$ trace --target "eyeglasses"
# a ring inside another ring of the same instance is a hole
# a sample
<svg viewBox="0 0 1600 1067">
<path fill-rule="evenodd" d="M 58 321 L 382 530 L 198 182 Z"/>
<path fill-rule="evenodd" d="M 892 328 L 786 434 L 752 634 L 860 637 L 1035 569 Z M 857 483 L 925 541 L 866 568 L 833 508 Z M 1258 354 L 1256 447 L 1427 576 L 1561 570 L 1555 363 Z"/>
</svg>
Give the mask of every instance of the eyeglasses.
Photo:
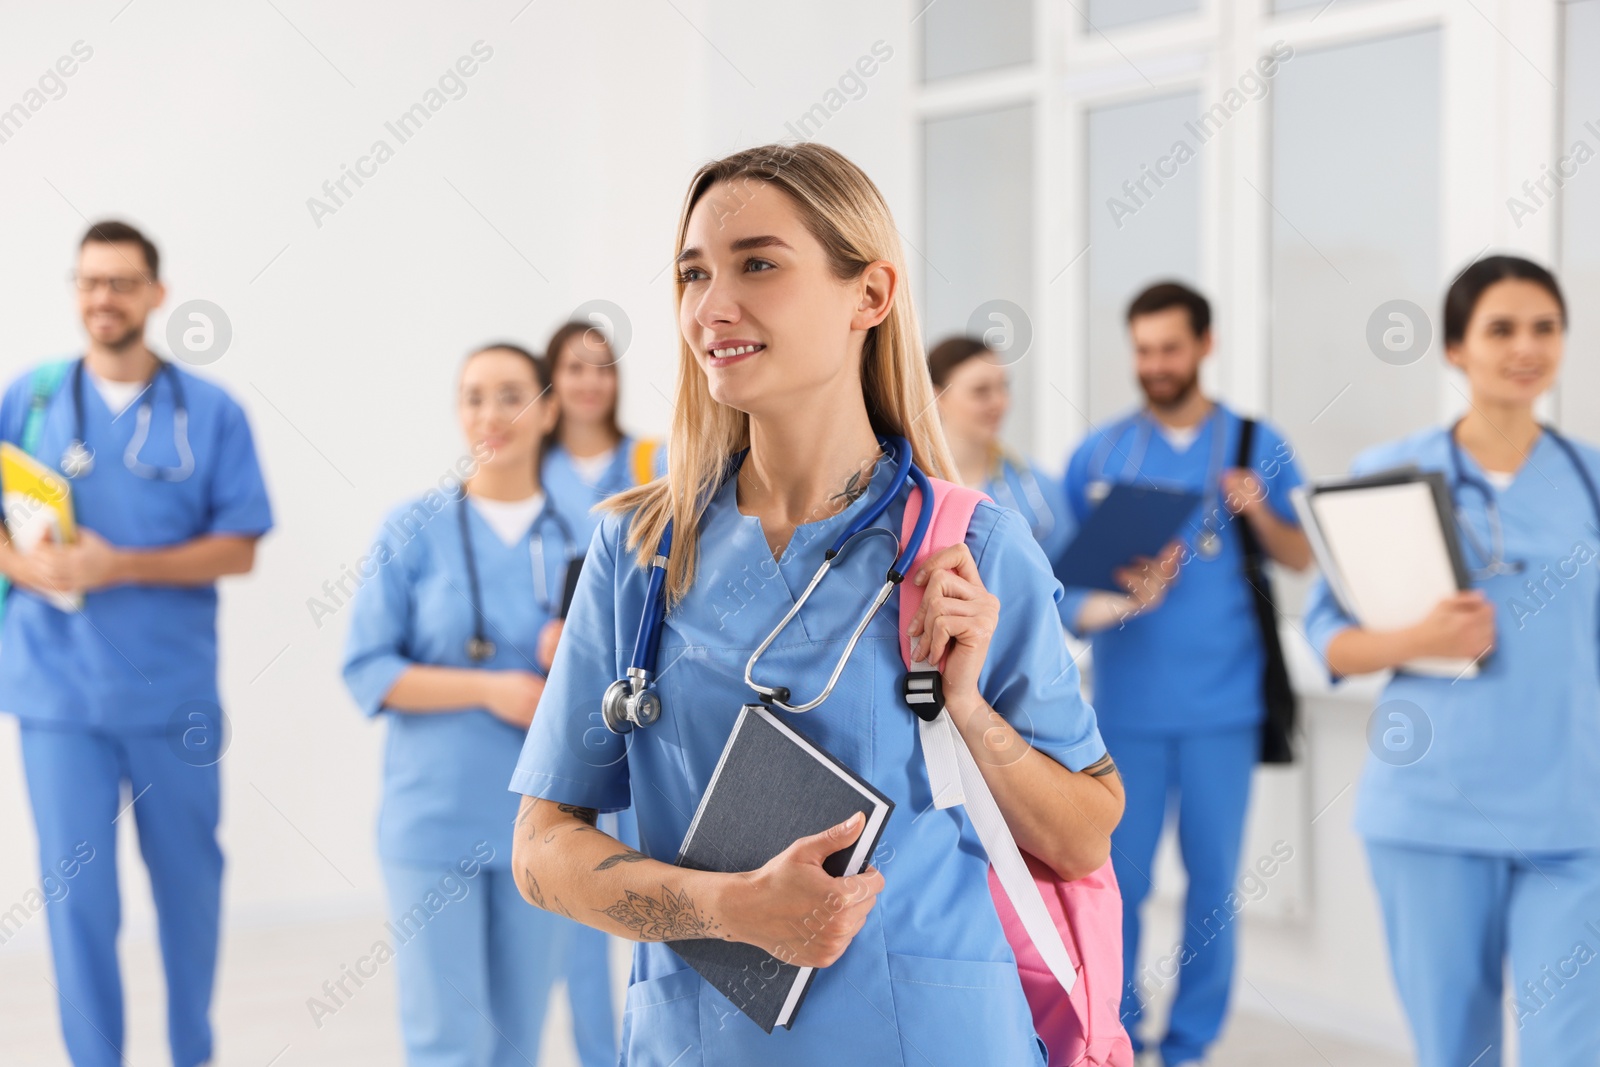
<svg viewBox="0 0 1600 1067">
<path fill-rule="evenodd" d="M 92 293 L 103 284 L 113 292 L 120 294 L 127 294 L 148 283 L 148 279 L 142 276 L 98 276 L 80 275 L 75 271 L 69 272 L 68 279 L 80 292 Z"/>
</svg>

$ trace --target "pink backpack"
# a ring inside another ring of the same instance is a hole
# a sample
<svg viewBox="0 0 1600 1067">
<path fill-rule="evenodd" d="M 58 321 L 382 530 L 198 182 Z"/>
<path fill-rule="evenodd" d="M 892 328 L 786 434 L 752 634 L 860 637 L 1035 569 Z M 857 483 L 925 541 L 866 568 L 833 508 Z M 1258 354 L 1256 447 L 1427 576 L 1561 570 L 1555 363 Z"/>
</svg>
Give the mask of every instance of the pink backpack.
<svg viewBox="0 0 1600 1067">
<path fill-rule="evenodd" d="M 1078 976 L 1068 994 L 1030 937 L 992 867 L 989 871 L 990 888 L 1001 923 L 1018 963 L 1019 974 L 1038 1034 L 1049 1048 L 1048 1067 L 1132 1067 L 1135 1055 L 1119 1017 L 1122 988 L 1122 905 L 1110 860 L 1088 877 L 1064 882 L 1044 864 L 1024 853 L 1026 862 Z M 930 479 L 935 499 L 934 517 L 923 544 L 910 566 L 908 576 L 928 556 L 939 549 L 963 542 L 978 501 L 989 499 L 980 492 L 937 479 Z M 900 641 L 903 660 L 911 667 L 907 628 L 922 600 L 922 590 L 908 581 L 900 585 Z M 920 491 L 913 487 L 905 512 L 902 537 L 909 539 L 919 511 Z"/>
</svg>

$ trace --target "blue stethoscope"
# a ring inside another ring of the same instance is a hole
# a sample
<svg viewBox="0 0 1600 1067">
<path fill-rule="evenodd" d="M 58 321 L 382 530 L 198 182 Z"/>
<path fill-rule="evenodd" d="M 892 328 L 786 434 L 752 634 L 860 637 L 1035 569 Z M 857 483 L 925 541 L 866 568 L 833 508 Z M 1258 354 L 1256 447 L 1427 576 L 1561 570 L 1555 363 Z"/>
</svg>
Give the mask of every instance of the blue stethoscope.
<svg viewBox="0 0 1600 1067">
<path fill-rule="evenodd" d="M 136 428 L 124 455 L 125 466 L 136 476 L 150 480 L 177 482 L 186 480 L 194 471 L 194 460 L 189 441 L 187 405 L 178 374 L 167 361 L 158 359 L 156 369 L 145 389 L 136 414 Z M 148 437 L 153 412 L 155 391 L 163 375 L 168 380 L 173 402 L 174 442 L 180 461 L 177 467 L 162 467 L 144 463 L 139 457 Z M 80 356 L 73 368 L 72 396 L 74 419 L 74 433 L 60 460 L 60 469 L 70 480 L 88 475 L 94 469 L 94 452 L 84 441 L 85 424 L 83 394 L 84 361 Z"/>
<path fill-rule="evenodd" d="M 1007 471 L 1013 472 L 1022 488 L 1028 511 L 1030 529 L 1036 541 L 1043 541 L 1054 528 L 1055 517 L 1029 464 L 1003 450 L 1000 454 L 996 476 L 990 480 L 996 503 L 1019 513 L 1023 512 L 1010 487 Z"/>
<path fill-rule="evenodd" d="M 559 618 L 561 605 L 550 596 L 545 571 L 544 540 L 539 528 L 542 523 L 549 522 L 555 525 L 563 541 L 565 553 L 562 584 L 564 591 L 567 573 L 579 555 L 571 527 L 555 508 L 547 493 L 545 502 L 530 527 L 530 549 L 536 600 L 551 618 Z M 463 492 L 459 501 L 458 514 L 460 534 L 469 581 L 474 618 L 474 631 L 466 644 L 467 657 L 474 663 L 484 663 L 496 655 L 496 644 L 486 636 L 488 627 L 469 526 L 467 494 Z"/>
<path fill-rule="evenodd" d="M 1446 433 L 1449 446 L 1450 484 L 1458 525 L 1477 557 L 1485 563 L 1474 571 L 1474 577 L 1480 579 L 1522 573 L 1527 565 L 1525 560 L 1510 561 L 1505 558 L 1504 532 L 1495 490 L 1484 480 L 1466 470 L 1455 434 L 1459 420 Z M 1600 493 L 1589 471 L 1569 441 L 1551 426 L 1541 424 L 1541 429 L 1562 451 L 1578 474 L 1590 502 L 1597 524 L 1600 524 Z M 1461 498 L 1464 489 L 1470 489 L 1482 497 L 1489 537 L 1487 544 L 1480 538 L 1468 520 Z"/>
<path fill-rule="evenodd" d="M 835 539 L 802 595 L 749 657 L 743 678 L 765 704 L 790 712 L 808 712 L 823 703 L 831 693 L 855 647 L 873 617 L 904 578 L 907 569 L 924 542 L 933 514 L 933 492 L 927 476 L 914 464 L 912 447 L 905 438 L 893 436 L 878 439 L 895 463 L 893 477 L 885 492 Z M 762 685 L 752 675 L 760 658 L 798 613 L 857 535 L 882 534 L 898 541 L 892 530 L 872 526 L 909 480 L 921 491 L 919 515 L 908 544 L 903 545 L 886 575 L 885 581 L 859 620 L 821 693 L 804 704 L 790 704 L 791 693 L 787 687 Z M 634 649 L 625 677 L 612 682 L 602 698 L 602 717 L 607 730 L 620 734 L 651 725 L 661 717 L 661 699 L 651 687 L 665 615 L 665 584 L 672 543 L 672 524 L 669 519 L 653 558 Z M 735 473 L 743 459 L 743 453 L 730 464 L 729 475 Z"/>
</svg>

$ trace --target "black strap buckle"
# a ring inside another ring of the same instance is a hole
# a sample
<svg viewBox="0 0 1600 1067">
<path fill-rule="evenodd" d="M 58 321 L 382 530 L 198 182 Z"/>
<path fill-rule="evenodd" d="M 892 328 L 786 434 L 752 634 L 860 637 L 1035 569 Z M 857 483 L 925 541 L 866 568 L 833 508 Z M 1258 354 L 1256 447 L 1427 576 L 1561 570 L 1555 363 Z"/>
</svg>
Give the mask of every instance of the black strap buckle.
<svg viewBox="0 0 1600 1067">
<path fill-rule="evenodd" d="M 902 680 L 901 693 L 908 706 L 921 720 L 933 722 L 945 706 L 942 685 L 942 676 L 936 669 L 909 670 Z"/>
</svg>

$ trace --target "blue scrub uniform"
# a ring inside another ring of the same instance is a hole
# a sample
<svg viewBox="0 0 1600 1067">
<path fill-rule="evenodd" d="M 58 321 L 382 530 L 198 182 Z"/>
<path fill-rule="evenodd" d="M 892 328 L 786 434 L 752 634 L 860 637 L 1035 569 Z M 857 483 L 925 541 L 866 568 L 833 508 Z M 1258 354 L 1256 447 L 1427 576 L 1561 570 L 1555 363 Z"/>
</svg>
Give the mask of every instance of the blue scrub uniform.
<svg viewBox="0 0 1600 1067">
<path fill-rule="evenodd" d="M 1235 931 L 1227 898 L 1234 890 L 1252 773 L 1259 751 L 1259 728 L 1265 712 L 1261 684 L 1265 656 L 1254 615 L 1236 523 L 1220 496 L 1219 475 L 1234 466 L 1242 422 L 1220 403 L 1194 440 L 1180 451 L 1156 428 L 1152 417 L 1141 411 L 1092 433 L 1070 457 L 1065 480 L 1066 499 L 1080 525 L 1112 483 L 1125 482 L 1196 490 L 1207 497 L 1185 526 L 1189 556 L 1160 607 L 1093 635 L 1093 690 L 1101 729 L 1125 782 L 1125 814 L 1113 836 L 1113 864 L 1124 899 L 1124 967 L 1123 1020 L 1137 1049 L 1144 1047 L 1136 1031 L 1143 1012 L 1139 977 L 1140 907 L 1150 891 L 1152 865 L 1169 804 L 1176 804 L 1180 850 L 1188 877 L 1179 983 L 1160 1054 L 1168 1065 L 1199 1060 L 1216 1037 L 1226 1013 L 1235 953 Z M 1277 517 L 1296 524 L 1289 491 L 1302 481 L 1288 445 L 1271 426 L 1258 422 L 1249 464 L 1266 488 L 1266 502 Z M 1198 533 L 1208 519 L 1222 541 L 1216 558 L 1203 558 L 1195 548 Z M 1064 617 L 1072 628 L 1089 591 L 1068 590 Z"/>
<path fill-rule="evenodd" d="M 1423 1067 L 1500 1062 L 1502 1007 L 1509 998 L 1517 1021 L 1521 1063 L 1557 1066 L 1600 1063 L 1600 717 L 1600 529 L 1575 467 L 1548 434 L 1542 435 L 1507 489 L 1489 487 L 1499 510 L 1506 560 L 1525 562 L 1523 572 L 1473 579 L 1495 609 L 1496 646 L 1475 677 L 1456 680 L 1396 672 L 1383 690 L 1368 737 L 1376 757 L 1367 760 L 1358 795 L 1354 828 L 1364 837 L 1386 924 L 1395 978 Z M 1405 464 L 1450 473 L 1447 430 L 1434 428 L 1364 452 L 1351 468 L 1358 475 Z M 1331 638 L 1354 623 L 1319 579 L 1304 619 L 1311 642 L 1324 656 Z M 1484 495 L 1469 488 L 1455 492 L 1461 519 L 1485 548 L 1494 544 Z M 1600 478 L 1600 450 L 1572 442 L 1593 477 Z M 1483 472 L 1464 450 L 1460 462 L 1468 480 L 1488 485 Z M 1486 566 L 1464 537 L 1468 568 Z M 1512 971 L 1512 988 L 1502 987 L 1506 960 Z"/>
<path fill-rule="evenodd" d="M 66 613 L 27 590 L 12 588 L 0 633 L 0 708 L 21 719 L 21 748 L 44 872 L 92 852 L 48 915 L 64 1040 L 75 1067 L 121 1064 L 125 1024 L 116 943 L 120 919 L 114 822 L 125 810 L 124 780 L 156 905 L 167 991 L 169 1041 L 176 1067 L 204 1063 L 213 1055 L 209 1010 L 216 965 L 223 858 L 216 839 L 220 792 L 217 759 L 225 733 L 217 685 L 216 587 L 121 584 L 86 594 L 82 612 Z M 115 417 L 91 382 L 83 384 L 84 440 L 97 453 L 93 470 L 71 482 L 76 521 L 118 547 L 163 548 L 209 535 L 261 536 L 273 522 L 247 419 L 238 404 L 219 387 L 174 365 L 131 407 Z M 180 377 L 194 466 L 187 479 L 170 481 L 141 478 L 123 462 L 143 401 L 152 403 L 148 434 L 137 459 L 148 467 L 180 468 L 170 374 Z M 75 434 L 70 374 L 47 406 L 36 455 L 55 466 Z M 31 399 L 30 374 L 12 383 L 0 401 L 0 439 L 18 445 Z"/>
<path fill-rule="evenodd" d="M 592 509 L 606 498 L 666 473 L 666 450 L 658 441 L 637 439 L 625 434 L 598 480 L 590 483 L 581 473 L 564 447 L 556 445 L 546 450 L 540 475 L 545 489 L 572 524 L 581 550 L 587 548 L 601 516 Z M 616 1059 L 608 947 L 613 938 L 604 932 L 589 926 L 579 926 L 572 936 L 576 945 L 566 975 L 578 1047 L 585 1064 L 598 1064 L 602 1053 L 609 1055 L 608 1063 Z M 638 829 L 631 808 L 603 818 L 599 828 L 634 848 L 638 842 Z"/>
<path fill-rule="evenodd" d="M 1023 459 L 1007 456 L 1000 461 L 980 489 L 997 503 L 1014 511 L 1022 516 L 1032 534 L 1052 564 L 1059 560 L 1074 535 L 1076 525 L 1067 504 L 1060 480 L 1048 475 L 1036 465 Z M 1063 617 L 1063 625 L 1070 621 Z"/>
<path fill-rule="evenodd" d="M 765 1034 L 662 943 L 636 944 L 623 1031 L 623 1063 L 685 1067 L 780 1067 L 841 1062 L 961 1067 L 1044 1064 L 1011 953 L 988 892 L 986 857 L 961 808 L 934 809 L 914 716 L 903 702 L 895 593 L 869 625 L 830 698 L 809 714 L 779 715 L 863 776 L 897 803 L 874 859 L 887 881 L 875 907 L 839 962 L 818 972 L 794 1028 Z M 511 783 L 514 791 L 607 812 L 635 804 L 643 852 L 669 862 L 675 857 L 742 704 L 754 698 L 742 681 L 747 658 L 805 588 L 832 539 L 893 482 L 888 463 L 879 465 L 870 488 L 839 515 L 799 526 L 781 561 L 775 563 L 757 518 L 739 513 L 731 478 L 715 494 L 701 522 L 696 585 L 665 620 L 655 685 L 664 705 L 660 721 L 623 737 L 607 733 L 599 717 L 602 693 L 629 663 L 645 597 L 646 575 L 624 544 L 625 518 L 607 515 L 593 541 L 546 692 Z M 1034 746 L 1074 771 L 1089 766 L 1106 751 L 1055 623 L 1058 588 L 1044 556 L 1016 514 L 986 502 L 978 507 L 966 538 L 984 583 L 1005 605 L 980 679 L 983 694 Z M 757 676 L 809 700 L 821 687 L 891 559 L 887 539 L 872 536 L 847 553 L 757 665 Z M 899 534 L 908 490 L 901 490 L 877 523 Z"/>
<path fill-rule="evenodd" d="M 541 481 L 544 489 L 573 526 L 581 546 L 587 544 L 601 517 L 591 509 L 609 497 L 666 473 L 666 448 L 659 442 L 624 435 L 607 466 L 595 482 L 588 481 L 575 465 L 570 454 L 559 443 L 547 449 L 542 462 Z M 646 470 L 650 472 L 646 479 L 638 476 Z"/>
<path fill-rule="evenodd" d="M 543 514 L 513 545 L 507 545 L 469 502 L 432 492 L 394 510 L 380 529 L 372 556 L 377 573 L 356 592 L 343 676 L 363 713 L 389 713 L 378 843 L 396 929 L 411 936 L 397 950 L 402 1029 L 410 1067 L 523 1064 L 536 1058 L 549 994 L 571 950 L 576 924 L 522 901 L 511 871 L 512 827 L 518 804 L 503 787 L 516 763 L 525 733 L 478 706 L 442 713 L 406 713 L 385 707 L 384 698 L 405 670 L 414 664 L 539 672 L 535 648 L 553 608 L 535 593 L 541 587 L 554 599 L 563 588 L 566 547 L 552 516 Z M 475 619 L 458 511 L 465 506 L 493 657 L 475 665 L 466 654 Z M 585 1067 L 615 1062 L 615 1033 L 592 1035 L 610 1047 L 591 1051 Z M 477 858 L 480 870 L 470 879 L 461 878 L 463 861 Z M 439 886 L 450 877 L 463 884 L 456 900 Z M 448 904 L 436 910 L 427 904 L 430 892 Z M 543 582 L 536 584 L 534 566 L 544 568 Z"/>
</svg>

